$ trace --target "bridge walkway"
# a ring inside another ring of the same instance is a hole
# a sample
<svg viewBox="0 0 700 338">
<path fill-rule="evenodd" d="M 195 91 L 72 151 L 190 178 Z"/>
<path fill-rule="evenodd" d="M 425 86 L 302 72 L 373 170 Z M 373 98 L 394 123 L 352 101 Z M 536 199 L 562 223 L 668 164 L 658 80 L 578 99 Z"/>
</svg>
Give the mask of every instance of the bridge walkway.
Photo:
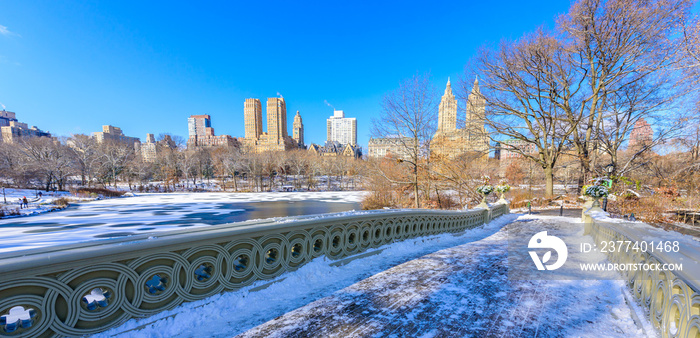
<svg viewBox="0 0 700 338">
<path fill-rule="evenodd" d="M 624 282 L 620 280 L 514 280 L 508 279 L 508 231 L 520 229 L 539 229 L 543 230 L 573 226 L 576 230 L 571 236 L 582 237 L 583 224 L 573 218 L 524 215 L 491 236 L 480 240 L 435 252 L 399 265 L 365 279 L 319 300 L 310 303 L 242 333 L 236 337 L 452 337 L 472 336 L 533 337 L 585 336 L 596 337 L 638 337 L 646 335 L 645 327 L 649 329 L 648 322 L 637 322 L 633 320 L 635 306 L 626 304 Z"/>
</svg>

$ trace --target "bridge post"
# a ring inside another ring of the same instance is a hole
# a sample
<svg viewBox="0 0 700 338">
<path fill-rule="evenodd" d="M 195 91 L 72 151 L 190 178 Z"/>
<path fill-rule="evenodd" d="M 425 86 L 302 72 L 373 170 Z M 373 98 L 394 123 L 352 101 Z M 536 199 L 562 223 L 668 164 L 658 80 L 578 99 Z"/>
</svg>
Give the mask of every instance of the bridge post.
<svg viewBox="0 0 700 338">
<path fill-rule="evenodd" d="M 593 199 L 589 197 L 587 197 L 582 207 L 582 211 L 581 216 L 582 220 L 585 221 L 585 215 L 588 210 L 593 207 Z"/>
</svg>

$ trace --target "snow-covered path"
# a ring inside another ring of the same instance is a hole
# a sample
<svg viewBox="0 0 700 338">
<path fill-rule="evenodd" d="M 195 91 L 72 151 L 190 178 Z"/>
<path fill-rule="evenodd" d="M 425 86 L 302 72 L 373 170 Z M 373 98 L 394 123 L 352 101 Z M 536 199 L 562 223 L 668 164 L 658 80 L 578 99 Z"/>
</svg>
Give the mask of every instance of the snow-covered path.
<svg viewBox="0 0 700 338">
<path fill-rule="evenodd" d="M 465 336 L 548 337 L 568 336 L 611 337 L 637 337 L 645 335 L 635 324 L 623 296 L 624 283 L 620 280 L 511 280 L 508 276 L 508 231 L 519 228 L 542 229 L 558 227 L 565 218 L 524 216 L 500 231 L 482 240 L 442 250 L 402 264 L 373 276 L 243 333 L 238 337 L 461 337 Z"/>
</svg>

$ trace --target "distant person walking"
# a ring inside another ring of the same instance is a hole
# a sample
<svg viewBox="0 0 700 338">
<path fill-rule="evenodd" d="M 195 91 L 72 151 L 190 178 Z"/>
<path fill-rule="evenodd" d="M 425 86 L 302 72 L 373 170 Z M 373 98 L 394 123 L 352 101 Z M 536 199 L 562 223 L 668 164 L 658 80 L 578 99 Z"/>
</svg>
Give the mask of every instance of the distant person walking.
<svg viewBox="0 0 700 338">
<path fill-rule="evenodd" d="M 22 202 L 24 204 L 24 208 L 28 208 L 28 201 L 26 197 L 27 196 L 23 197 Z"/>
</svg>

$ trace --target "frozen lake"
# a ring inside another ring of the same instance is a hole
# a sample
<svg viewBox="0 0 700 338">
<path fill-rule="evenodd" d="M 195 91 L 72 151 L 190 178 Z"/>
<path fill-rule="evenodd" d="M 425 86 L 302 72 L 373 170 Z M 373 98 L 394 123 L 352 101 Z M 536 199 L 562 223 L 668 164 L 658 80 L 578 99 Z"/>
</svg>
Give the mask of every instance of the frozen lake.
<svg viewBox="0 0 700 338">
<path fill-rule="evenodd" d="M 360 202 L 365 192 L 338 192 L 202 193 L 140 194 L 134 197 L 119 198 L 88 202 L 72 205 L 66 210 L 34 216 L 0 219 L 0 252 L 6 252 L 64 244 L 172 230 L 187 227 L 194 227 L 276 217 L 295 216 L 348 211 L 361 209 Z"/>
</svg>

